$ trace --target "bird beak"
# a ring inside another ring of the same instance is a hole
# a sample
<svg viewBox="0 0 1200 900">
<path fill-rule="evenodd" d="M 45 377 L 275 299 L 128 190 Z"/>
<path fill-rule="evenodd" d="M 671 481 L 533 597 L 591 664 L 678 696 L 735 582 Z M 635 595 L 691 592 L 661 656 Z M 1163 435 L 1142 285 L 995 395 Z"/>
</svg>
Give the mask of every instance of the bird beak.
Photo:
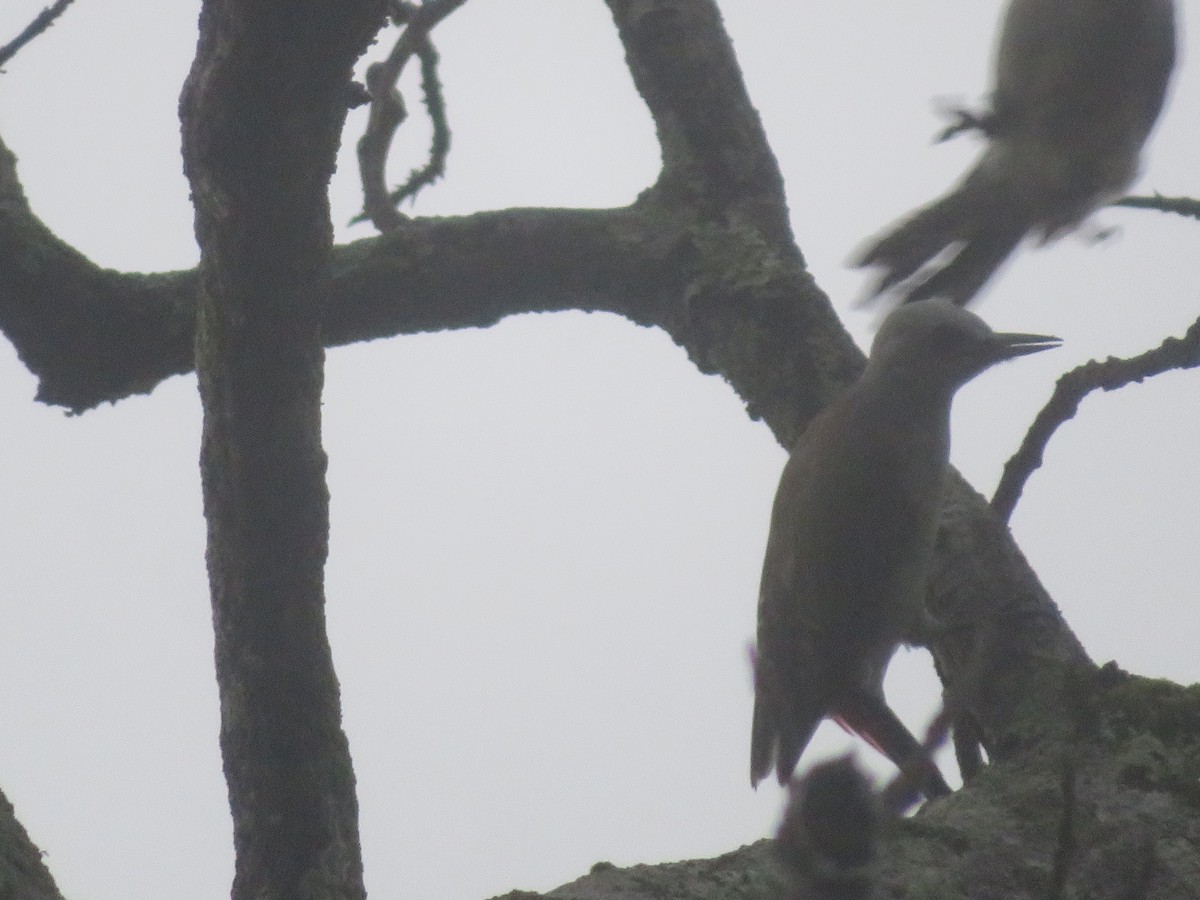
<svg viewBox="0 0 1200 900">
<path fill-rule="evenodd" d="M 1016 333 L 996 333 L 995 338 L 1000 347 L 1000 359 L 1009 359 L 1059 347 L 1062 343 L 1061 339 L 1057 337 L 1036 334 Z"/>
</svg>

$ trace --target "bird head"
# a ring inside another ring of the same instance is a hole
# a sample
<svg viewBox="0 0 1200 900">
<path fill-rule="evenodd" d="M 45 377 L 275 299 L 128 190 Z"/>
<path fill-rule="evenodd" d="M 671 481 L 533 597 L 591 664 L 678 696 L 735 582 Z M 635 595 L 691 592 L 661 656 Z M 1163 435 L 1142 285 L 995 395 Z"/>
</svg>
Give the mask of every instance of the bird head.
<svg viewBox="0 0 1200 900">
<path fill-rule="evenodd" d="M 924 383 L 952 393 L 972 378 L 998 362 L 1058 347 L 1061 343 L 1060 338 L 1038 334 L 995 332 L 978 316 L 944 299 L 935 298 L 901 305 L 884 320 L 873 342 L 867 371 Z"/>
</svg>

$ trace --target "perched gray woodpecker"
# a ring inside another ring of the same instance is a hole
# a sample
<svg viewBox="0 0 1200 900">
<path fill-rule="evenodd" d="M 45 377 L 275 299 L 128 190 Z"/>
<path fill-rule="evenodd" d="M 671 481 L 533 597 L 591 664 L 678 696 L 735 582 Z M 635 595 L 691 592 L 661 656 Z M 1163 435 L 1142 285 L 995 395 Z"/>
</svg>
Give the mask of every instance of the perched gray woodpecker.
<svg viewBox="0 0 1200 900">
<path fill-rule="evenodd" d="M 973 297 L 1028 233 L 1044 243 L 1075 226 L 1098 207 L 1119 197 L 1138 175 L 1141 149 L 1159 116 L 1176 53 L 1174 0 L 1011 0 L 1003 22 L 995 56 L 991 110 L 979 115 L 960 112 L 960 124 L 946 131 L 980 130 L 989 141 L 974 166 L 948 194 L 917 211 L 868 244 L 851 264 L 883 269 L 870 296 L 890 293 L 907 302 L 941 295 L 961 305 Z"/>
<path fill-rule="evenodd" d="M 781 784 L 788 781 L 820 721 L 828 716 L 858 734 L 902 767 L 915 759 L 927 797 L 948 793 L 949 789 L 923 748 L 885 703 L 882 685 L 888 663 L 900 643 L 925 643 L 924 593 L 948 463 L 950 403 L 957 389 L 995 363 L 1058 346 L 1057 337 L 993 332 L 979 317 L 940 298 L 900 306 L 882 322 L 862 376 L 810 421 L 783 470 L 773 507 L 759 596 L 750 779 L 755 786 L 774 769 Z"/>
</svg>

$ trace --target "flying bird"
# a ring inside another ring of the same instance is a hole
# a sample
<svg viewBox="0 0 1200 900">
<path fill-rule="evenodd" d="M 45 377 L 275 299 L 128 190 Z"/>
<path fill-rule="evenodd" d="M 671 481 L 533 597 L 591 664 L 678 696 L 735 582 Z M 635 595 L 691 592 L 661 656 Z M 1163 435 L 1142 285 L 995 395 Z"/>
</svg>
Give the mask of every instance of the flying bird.
<svg viewBox="0 0 1200 900">
<path fill-rule="evenodd" d="M 750 779 L 755 786 L 774 769 L 780 783 L 787 783 L 820 721 L 829 716 L 864 738 L 902 768 L 915 762 L 927 797 L 949 793 L 949 788 L 921 745 L 885 703 L 883 674 L 899 643 L 925 643 L 924 591 L 948 465 L 950 403 L 959 387 L 995 363 L 1058 346 L 1060 339 L 1042 335 L 993 332 L 978 316 L 939 298 L 897 307 L 881 324 L 862 376 L 812 419 L 785 465 L 774 503 L 759 596 Z"/>
<path fill-rule="evenodd" d="M 981 114 L 959 113 L 959 122 L 942 136 L 965 130 L 980 130 L 988 142 L 975 164 L 948 194 L 915 212 L 869 243 L 851 264 L 882 269 L 870 296 L 892 293 L 904 302 L 940 296 L 961 305 L 970 301 L 1027 234 L 1045 242 L 1075 227 L 1095 209 L 1119 197 L 1138 175 L 1141 150 L 1160 113 L 1176 54 L 1174 0 L 1012 0 L 1004 18 L 995 57 L 991 109 Z"/>
</svg>

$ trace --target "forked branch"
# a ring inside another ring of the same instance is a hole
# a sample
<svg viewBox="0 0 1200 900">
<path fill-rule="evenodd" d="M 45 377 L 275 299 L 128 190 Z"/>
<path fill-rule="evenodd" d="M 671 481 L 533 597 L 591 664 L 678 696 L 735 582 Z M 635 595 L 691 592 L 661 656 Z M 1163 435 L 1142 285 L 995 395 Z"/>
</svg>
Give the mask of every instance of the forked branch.
<svg viewBox="0 0 1200 900">
<path fill-rule="evenodd" d="M 401 223 L 399 204 L 442 175 L 450 143 L 450 135 L 437 67 L 439 58 L 429 36 L 433 28 L 467 0 L 431 0 L 419 5 L 402 0 L 392 3 L 392 21 L 404 28 L 387 59 L 368 67 L 366 78 L 368 91 L 372 99 L 367 127 L 357 147 L 364 198 L 364 211 L 355 221 L 369 220 L 382 232 L 391 231 Z M 408 115 L 403 97 L 396 86 L 407 64 L 414 55 L 420 60 L 423 100 L 434 128 L 429 158 L 425 165 L 412 171 L 403 185 L 389 192 L 386 186 L 386 164 L 392 142 L 397 131 Z"/>
</svg>

